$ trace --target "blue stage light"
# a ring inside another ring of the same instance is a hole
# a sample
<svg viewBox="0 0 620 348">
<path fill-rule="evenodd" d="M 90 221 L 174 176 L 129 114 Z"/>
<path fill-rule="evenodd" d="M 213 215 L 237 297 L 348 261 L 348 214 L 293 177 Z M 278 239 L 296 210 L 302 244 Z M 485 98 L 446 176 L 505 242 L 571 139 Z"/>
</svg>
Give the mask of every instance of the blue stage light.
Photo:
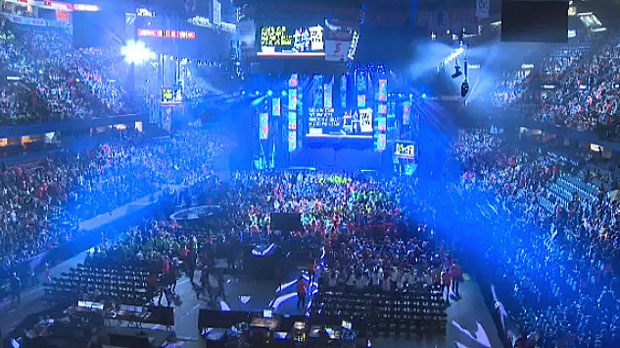
<svg viewBox="0 0 620 348">
<path fill-rule="evenodd" d="M 267 93 L 267 96 L 271 97 L 273 95 L 273 91 L 269 90 Z"/>
</svg>

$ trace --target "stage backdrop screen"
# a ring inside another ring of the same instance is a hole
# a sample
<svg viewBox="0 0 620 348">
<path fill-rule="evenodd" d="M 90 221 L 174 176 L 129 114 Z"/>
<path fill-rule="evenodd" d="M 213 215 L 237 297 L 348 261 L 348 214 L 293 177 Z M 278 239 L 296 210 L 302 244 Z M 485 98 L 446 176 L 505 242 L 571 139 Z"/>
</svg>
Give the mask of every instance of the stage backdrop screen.
<svg viewBox="0 0 620 348">
<path fill-rule="evenodd" d="M 374 130 L 373 127 L 373 110 L 369 108 L 359 109 L 354 109 L 336 110 L 332 108 L 308 108 L 308 130 L 307 137 L 342 138 L 351 138 L 372 139 Z"/>
<path fill-rule="evenodd" d="M 305 21 L 307 22 L 287 23 L 271 23 L 263 25 L 257 30 L 257 44 L 258 48 L 257 56 L 271 58 L 325 58 L 324 25 L 323 21 Z"/>
</svg>

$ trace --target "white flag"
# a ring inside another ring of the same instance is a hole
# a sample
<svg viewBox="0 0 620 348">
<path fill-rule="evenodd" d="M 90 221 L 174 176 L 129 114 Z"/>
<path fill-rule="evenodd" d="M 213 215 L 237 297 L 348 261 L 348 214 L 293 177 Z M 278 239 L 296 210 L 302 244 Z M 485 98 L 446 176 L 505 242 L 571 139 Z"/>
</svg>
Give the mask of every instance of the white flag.
<svg viewBox="0 0 620 348">
<path fill-rule="evenodd" d="M 476 16 L 479 18 L 488 18 L 489 14 L 490 0 L 476 0 Z"/>
</svg>

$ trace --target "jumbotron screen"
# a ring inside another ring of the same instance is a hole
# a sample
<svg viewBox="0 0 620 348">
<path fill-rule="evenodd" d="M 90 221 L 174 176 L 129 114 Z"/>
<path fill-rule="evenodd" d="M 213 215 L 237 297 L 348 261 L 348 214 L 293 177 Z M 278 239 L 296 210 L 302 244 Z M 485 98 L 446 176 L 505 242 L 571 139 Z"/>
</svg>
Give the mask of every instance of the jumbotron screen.
<svg viewBox="0 0 620 348">
<path fill-rule="evenodd" d="M 369 108 L 336 111 L 332 108 L 310 108 L 308 111 L 308 130 L 307 137 L 344 138 L 372 139 L 373 135 L 373 110 Z"/>
<path fill-rule="evenodd" d="M 325 58 L 324 29 L 322 23 L 311 23 L 288 25 L 283 24 L 269 25 L 265 25 L 261 27 L 258 33 L 258 49 L 257 56 L 262 57 L 286 57 L 290 58 L 301 57 Z"/>
</svg>

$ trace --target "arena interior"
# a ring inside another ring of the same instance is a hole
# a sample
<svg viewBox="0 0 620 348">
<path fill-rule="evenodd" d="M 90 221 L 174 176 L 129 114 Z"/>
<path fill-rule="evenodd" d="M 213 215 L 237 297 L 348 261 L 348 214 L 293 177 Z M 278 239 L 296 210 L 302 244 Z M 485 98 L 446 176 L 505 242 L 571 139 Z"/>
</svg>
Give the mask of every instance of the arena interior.
<svg viewBox="0 0 620 348">
<path fill-rule="evenodd" d="M 0 348 L 194 348 L 198 347 L 391 348 L 620 348 L 620 153 L 620 0 L 529 1 L 503 0 L 0 0 Z"/>
</svg>

